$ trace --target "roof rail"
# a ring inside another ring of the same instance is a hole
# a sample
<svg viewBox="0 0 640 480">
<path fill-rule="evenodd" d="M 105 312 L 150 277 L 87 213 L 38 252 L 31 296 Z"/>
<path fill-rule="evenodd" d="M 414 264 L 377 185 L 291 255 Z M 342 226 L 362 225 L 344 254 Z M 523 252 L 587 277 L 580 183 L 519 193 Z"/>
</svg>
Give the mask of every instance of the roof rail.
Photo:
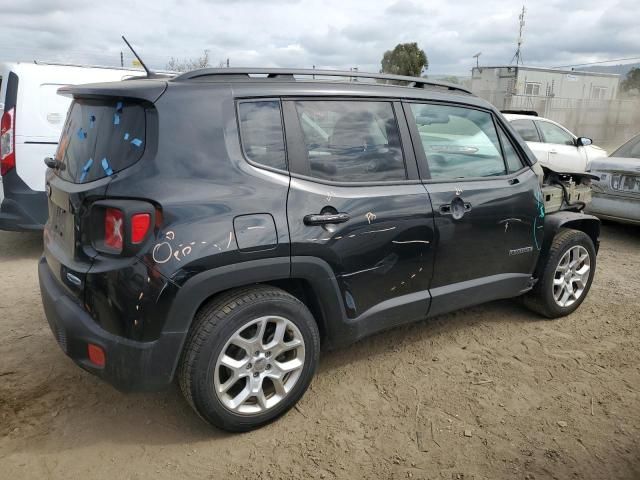
<svg viewBox="0 0 640 480">
<path fill-rule="evenodd" d="M 450 90 L 463 92 L 467 94 L 473 94 L 470 90 L 455 84 L 433 81 L 425 78 L 377 73 L 373 73 L 354 71 L 322 70 L 310 69 L 264 68 L 204 68 L 185 73 L 174 78 L 173 81 L 182 81 L 211 76 L 219 76 L 222 78 L 234 76 L 242 78 L 243 76 L 249 78 L 250 74 L 259 75 L 263 75 L 270 79 L 274 79 L 295 80 L 295 76 L 309 76 L 314 78 L 318 76 L 327 77 L 358 78 L 365 78 L 379 80 L 406 82 L 408 87 L 424 88 L 426 86 L 434 86 L 444 88 Z"/>
</svg>

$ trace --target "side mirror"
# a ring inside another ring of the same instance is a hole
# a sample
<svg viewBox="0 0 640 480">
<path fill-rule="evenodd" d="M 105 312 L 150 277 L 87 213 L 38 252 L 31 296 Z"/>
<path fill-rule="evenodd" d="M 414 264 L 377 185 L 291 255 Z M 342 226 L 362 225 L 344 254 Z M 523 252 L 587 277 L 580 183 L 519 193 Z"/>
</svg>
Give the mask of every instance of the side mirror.
<svg viewBox="0 0 640 480">
<path fill-rule="evenodd" d="M 592 139 L 585 137 L 578 137 L 576 141 L 576 143 L 578 147 L 583 146 L 587 146 L 592 145 L 593 142 Z"/>
</svg>

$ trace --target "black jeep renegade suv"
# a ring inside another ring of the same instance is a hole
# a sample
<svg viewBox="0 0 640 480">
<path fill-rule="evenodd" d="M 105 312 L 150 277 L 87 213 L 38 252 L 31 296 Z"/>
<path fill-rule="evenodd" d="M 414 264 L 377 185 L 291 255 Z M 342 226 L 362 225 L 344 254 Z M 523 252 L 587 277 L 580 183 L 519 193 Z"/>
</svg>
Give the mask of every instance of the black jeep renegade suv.
<svg viewBox="0 0 640 480">
<path fill-rule="evenodd" d="M 345 345 L 375 332 L 494 299 L 523 296 L 525 304 L 549 318 L 573 312 L 586 297 L 595 271 L 599 226 L 597 218 L 569 211 L 546 216 L 534 156 L 497 110 L 462 88 L 417 78 L 313 70 L 203 69 L 178 76 L 61 88 L 73 100 L 55 159 L 48 159 L 49 218 L 44 231 L 45 252 L 38 269 L 45 314 L 62 349 L 79 365 L 123 390 L 161 389 L 177 378 L 185 397 L 202 418 L 224 429 L 241 432 L 264 424 L 287 412 L 305 392 L 317 367 L 320 349 Z"/>
</svg>

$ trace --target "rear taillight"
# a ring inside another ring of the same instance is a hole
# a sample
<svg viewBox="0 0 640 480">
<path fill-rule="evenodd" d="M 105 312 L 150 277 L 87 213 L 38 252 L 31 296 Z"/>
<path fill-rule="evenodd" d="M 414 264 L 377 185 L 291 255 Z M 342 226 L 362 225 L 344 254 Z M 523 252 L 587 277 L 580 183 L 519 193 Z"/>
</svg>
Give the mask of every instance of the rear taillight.
<svg viewBox="0 0 640 480">
<path fill-rule="evenodd" d="M 109 249 L 113 249 L 116 252 L 121 252 L 123 248 L 124 234 L 124 216 L 121 210 L 114 208 L 105 208 L 104 225 L 104 243 Z"/>
<path fill-rule="evenodd" d="M 134 244 L 138 244 L 142 242 L 145 238 L 149 229 L 151 222 L 151 215 L 148 213 L 137 213 L 132 216 L 131 221 L 131 242 Z"/>
<path fill-rule="evenodd" d="M 130 256 L 138 253 L 154 228 L 156 217 L 156 210 L 153 205 L 144 201 L 125 199 L 96 200 L 92 205 L 88 226 L 90 230 L 89 236 L 92 245 L 97 251 L 114 255 Z"/>
<path fill-rule="evenodd" d="M 15 167 L 15 108 L 11 108 L 10 110 L 4 112 L 0 121 L 0 175 L 4 176 Z"/>
</svg>

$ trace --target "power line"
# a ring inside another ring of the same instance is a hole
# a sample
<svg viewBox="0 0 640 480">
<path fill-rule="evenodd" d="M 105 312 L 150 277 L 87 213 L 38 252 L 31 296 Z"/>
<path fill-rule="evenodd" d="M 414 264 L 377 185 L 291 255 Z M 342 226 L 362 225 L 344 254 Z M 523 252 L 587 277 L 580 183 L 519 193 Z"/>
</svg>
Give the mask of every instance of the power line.
<svg viewBox="0 0 640 480">
<path fill-rule="evenodd" d="M 551 67 L 554 68 L 563 68 L 574 67 L 587 66 L 614 62 L 618 61 L 635 60 L 640 60 L 640 57 L 630 57 L 626 58 L 621 58 L 595 62 L 581 64 L 567 65 Z"/>
</svg>

